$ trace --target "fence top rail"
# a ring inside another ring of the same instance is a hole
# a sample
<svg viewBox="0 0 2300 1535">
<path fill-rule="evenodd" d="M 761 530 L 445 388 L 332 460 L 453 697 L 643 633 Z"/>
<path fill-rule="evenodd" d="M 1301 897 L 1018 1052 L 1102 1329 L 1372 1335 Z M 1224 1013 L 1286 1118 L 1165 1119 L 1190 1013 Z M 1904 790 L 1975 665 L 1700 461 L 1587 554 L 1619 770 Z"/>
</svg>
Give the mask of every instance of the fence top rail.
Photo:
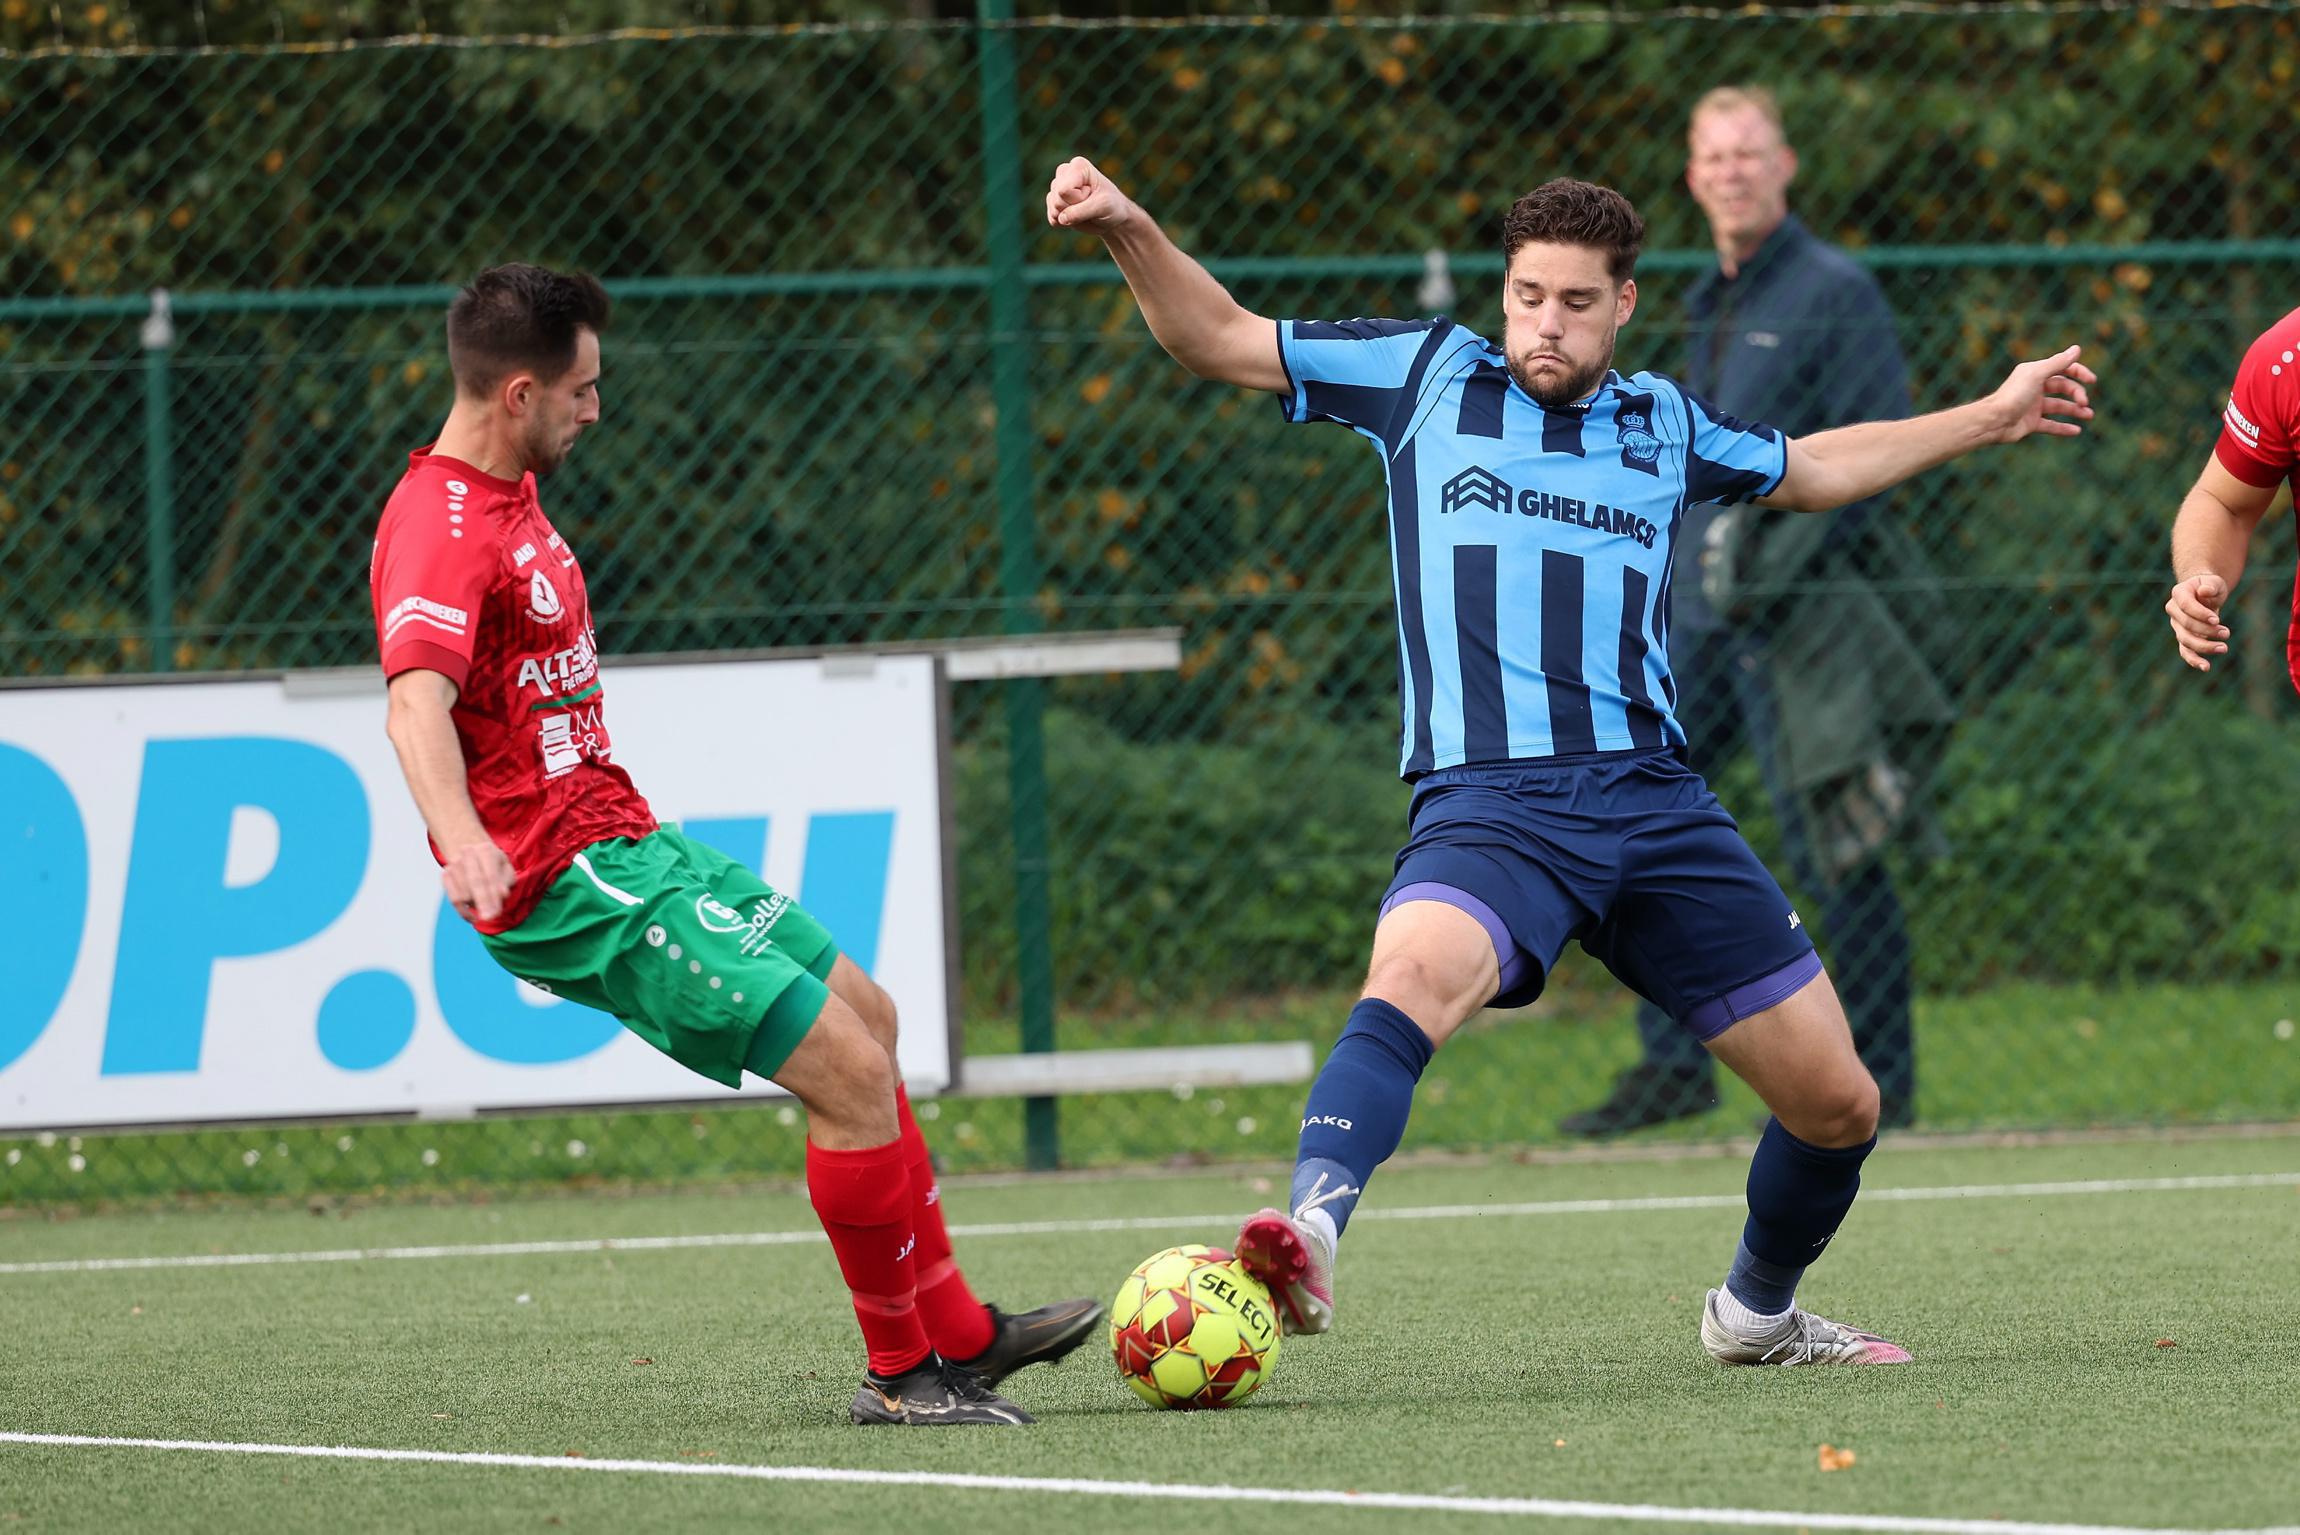
<svg viewBox="0 0 2300 1535">
<path fill-rule="evenodd" d="M 561 34 L 522 32 L 459 35 L 422 31 L 367 37 L 329 37 L 215 44 L 76 43 L 66 38 L 59 20 L 56 41 L 0 51 L 0 63 L 319 56 L 359 52 L 482 49 L 567 50 L 637 43 L 664 44 L 882 35 L 1127 31 L 1398 31 L 1549 28 L 1727 22 L 1740 24 L 1890 21 L 1933 18 L 2048 17 L 2134 14 L 2140 12 L 2255 12 L 2281 9 L 2276 0 L 1837 0 L 1812 6 L 1656 4 L 1573 5 L 1534 13 L 1489 11 L 1455 14 L 1281 16 L 1264 14 L 1081 18 L 1062 16 L 943 18 L 870 18 L 749 25 L 627 26 Z"/>
<path fill-rule="evenodd" d="M 2020 270 L 2135 264 L 2209 267 L 2267 262 L 2300 262 L 2300 238 L 2079 244 L 1888 246 L 1850 249 L 1849 256 L 1878 270 L 1985 268 Z M 994 279 L 989 266 L 955 266 L 643 277 L 608 280 L 617 298 L 624 301 L 987 290 Z M 458 290 L 450 284 L 268 290 L 167 291 L 174 316 L 444 308 Z M 1432 254 L 1317 255 L 1208 259 L 1209 269 L 1225 280 L 1353 279 L 1407 281 L 1429 272 Z M 151 294 L 0 297 L 0 323 L 144 318 L 154 307 Z M 1023 279 L 1035 288 L 1111 285 L 1122 280 L 1115 267 L 1100 261 L 1026 264 Z M 1702 271 L 1716 260 L 1706 249 L 1649 251 L 1639 259 L 1642 273 L 1681 273 Z M 1438 253 L 1447 271 L 1462 275 L 1498 275 L 1503 265 L 1497 253 Z"/>
</svg>

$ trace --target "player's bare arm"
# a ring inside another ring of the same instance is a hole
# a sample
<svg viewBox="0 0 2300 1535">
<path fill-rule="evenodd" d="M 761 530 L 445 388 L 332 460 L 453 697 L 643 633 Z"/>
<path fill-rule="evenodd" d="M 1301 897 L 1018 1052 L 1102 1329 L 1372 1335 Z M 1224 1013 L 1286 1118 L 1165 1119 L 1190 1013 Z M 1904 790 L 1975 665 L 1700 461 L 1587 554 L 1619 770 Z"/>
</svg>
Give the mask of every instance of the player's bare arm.
<svg viewBox="0 0 2300 1535">
<path fill-rule="evenodd" d="M 510 859 L 487 833 L 470 799 L 463 752 L 451 714 L 458 692 L 456 684 L 439 672 L 418 668 L 399 673 L 389 682 L 387 729 L 412 795 L 443 860 L 441 881 L 455 909 L 467 919 L 492 920 L 503 908 L 515 878 Z"/>
<path fill-rule="evenodd" d="M 2230 631 L 2222 622 L 2221 611 L 2244 569 L 2250 537 L 2275 498 L 2277 488 L 2251 486 L 2229 471 L 2216 456 L 2208 458 L 2202 473 L 2183 501 L 2172 531 L 2172 557 L 2176 583 L 2164 605 L 2181 659 L 2194 670 L 2210 672 L 2213 657 L 2227 652 Z"/>
<path fill-rule="evenodd" d="M 1986 446 L 2014 442 L 2033 435 L 2078 436 L 2094 414 L 2088 395 L 2097 375 L 2078 360 L 2082 349 L 2073 345 L 2050 357 L 2021 364 L 1993 394 L 1949 409 L 1899 421 L 1862 423 L 1790 441 L 1785 474 L 1763 504 L 1798 511 L 1825 511 L 1878 494 L 1911 477 Z"/>
<path fill-rule="evenodd" d="M 1149 216 L 1088 160 L 1077 156 L 1056 169 L 1045 200 L 1049 225 L 1090 231 L 1101 237 L 1123 273 L 1154 337 L 1174 359 L 1198 377 L 1279 394 L 1290 392 L 1273 321 L 1243 308 L 1203 266 L 1178 248 Z"/>
</svg>

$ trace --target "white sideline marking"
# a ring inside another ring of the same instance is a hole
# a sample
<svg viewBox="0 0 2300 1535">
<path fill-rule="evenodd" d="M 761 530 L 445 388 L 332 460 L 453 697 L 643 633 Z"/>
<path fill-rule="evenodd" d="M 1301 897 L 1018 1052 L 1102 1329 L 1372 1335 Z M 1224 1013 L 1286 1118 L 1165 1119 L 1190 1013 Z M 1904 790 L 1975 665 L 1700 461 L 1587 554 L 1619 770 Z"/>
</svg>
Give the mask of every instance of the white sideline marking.
<svg viewBox="0 0 2300 1535">
<path fill-rule="evenodd" d="M 219 1454 L 420 1463 L 520 1469 L 590 1471 L 882 1486 L 919 1486 L 961 1490 L 1080 1495 L 1176 1501 L 1242 1502 L 1571 1519 L 1630 1520 L 1655 1523 L 1899 1532 L 1917 1535 L 2206 1535 L 2201 1532 L 2071 1524 L 1660 1506 L 1561 1500 L 1278 1488 L 815 1467 L 583 1458 L 343 1446 L 317 1446 L 0 1432 L 0 1443 L 53 1447 L 132 1448 Z M 2300 1530 L 2289 1528 L 2215 1532 L 2210 1535 L 2300 1535 Z"/>
<path fill-rule="evenodd" d="M 452 1258 L 513 1257 L 817 1244 L 825 1240 L 820 1229 L 291 1251 L 0 1262 L 0 1276 Z M 1914 1202 L 2300 1186 L 2300 1172 L 1870 1189 L 1860 1196 L 1866 1202 Z M 1744 1195 L 1732 1194 L 1612 1198 L 1477 1205 L 1467 1204 L 1365 1209 L 1354 1221 L 1438 1220 L 1483 1217 L 1520 1217 L 1743 1208 Z M 948 1228 L 953 1238 L 991 1238 L 1222 1226 L 1238 1218 L 1235 1212 L 957 1225 Z"/>
</svg>

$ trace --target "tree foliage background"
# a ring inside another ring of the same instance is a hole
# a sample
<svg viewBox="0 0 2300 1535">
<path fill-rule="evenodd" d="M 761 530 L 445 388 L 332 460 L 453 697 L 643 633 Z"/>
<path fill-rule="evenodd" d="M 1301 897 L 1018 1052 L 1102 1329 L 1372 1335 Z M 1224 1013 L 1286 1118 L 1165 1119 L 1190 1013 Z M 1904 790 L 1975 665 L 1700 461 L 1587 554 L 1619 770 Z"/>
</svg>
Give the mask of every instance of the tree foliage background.
<svg viewBox="0 0 2300 1535">
<path fill-rule="evenodd" d="M 1965 717 L 1938 790 L 1953 852 L 1907 866 L 1924 983 L 2274 974 L 2300 931 L 2288 866 L 2300 765 L 2280 658 L 2289 535 L 2272 519 L 2242 606 L 2234 665 L 2205 681 L 2177 669 L 2159 615 L 2168 517 L 2205 455 L 2242 345 L 2300 298 L 2299 22 L 2282 6 L 1850 6 L 1701 15 L 1641 6 L 1496 20 L 1354 8 L 1203 6 L 1182 19 L 1031 6 L 1004 32 L 1017 58 L 1038 587 L 1031 615 L 1052 628 L 1181 625 L 1181 675 L 1063 682 L 1050 747 L 1058 976 L 1066 1009 L 1348 982 L 1403 816 L 1392 761 L 1397 690 L 1379 471 L 1348 433 L 1282 429 L 1269 404 L 1195 383 L 1158 353 L 1093 240 L 1047 230 L 1034 211 L 1048 171 L 1089 153 L 1264 313 L 1453 313 L 1494 326 L 1499 214 L 1529 184 L 1569 172 L 1629 191 L 1653 227 L 1627 365 L 1675 363 L 1675 295 L 1703 259 L 1704 232 L 1682 184 L 1684 112 L 1707 85 L 1758 80 L 1778 90 L 1804 157 L 1794 204 L 1815 228 L 1878 264 L 1924 406 L 1989 388 L 2012 361 L 2078 339 L 2105 377 L 2100 428 L 2081 444 L 2032 444 L 1929 476 L 1896 501 L 1931 567 L 1899 600 L 1923 610 Z M 606 3 L 0 4 L 0 571 L 0 674 L 43 677 L 179 669 L 359 664 L 370 656 L 364 566 L 375 510 L 448 398 L 437 314 L 448 283 L 503 258 L 589 267 L 626 291 L 610 342 L 606 422 L 549 493 L 586 560 L 609 652 L 857 642 L 998 631 L 1003 621 L 989 290 L 980 26 L 944 7 L 691 4 L 633 13 Z M 999 715 L 960 700 L 969 1007 L 995 1016 L 1015 987 Z M 151 612 L 154 443 L 166 444 L 173 611 Z M 155 439 L 148 289 L 177 307 Z M 1743 767 L 1723 787 L 1766 845 L 1764 799 Z M 1442 252 L 1450 296 L 1425 288 L 1427 253 Z"/>
</svg>

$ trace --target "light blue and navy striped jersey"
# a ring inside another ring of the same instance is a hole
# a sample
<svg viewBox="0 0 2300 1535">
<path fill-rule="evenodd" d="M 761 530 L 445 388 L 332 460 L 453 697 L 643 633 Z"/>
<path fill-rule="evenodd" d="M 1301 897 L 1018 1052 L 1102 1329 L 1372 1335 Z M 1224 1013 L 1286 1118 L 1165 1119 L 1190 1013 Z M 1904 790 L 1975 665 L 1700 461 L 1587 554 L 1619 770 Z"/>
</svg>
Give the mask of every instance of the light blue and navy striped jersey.
<svg viewBox="0 0 2300 1535">
<path fill-rule="evenodd" d="M 1279 345 L 1292 390 L 1281 402 L 1288 420 L 1339 422 L 1377 444 L 1384 454 L 1399 629 L 1405 777 L 1453 765 L 1683 745 L 1666 652 L 1672 542 L 1688 505 L 1754 499 L 1775 489 L 1786 470 L 1786 440 L 1773 428 L 1728 418 L 1664 375 L 1608 373 L 1592 396 L 1570 408 L 1544 409 L 1513 381 L 1499 347 L 1442 317 L 1435 320 L 1279 321 Z"/>
</svg>

